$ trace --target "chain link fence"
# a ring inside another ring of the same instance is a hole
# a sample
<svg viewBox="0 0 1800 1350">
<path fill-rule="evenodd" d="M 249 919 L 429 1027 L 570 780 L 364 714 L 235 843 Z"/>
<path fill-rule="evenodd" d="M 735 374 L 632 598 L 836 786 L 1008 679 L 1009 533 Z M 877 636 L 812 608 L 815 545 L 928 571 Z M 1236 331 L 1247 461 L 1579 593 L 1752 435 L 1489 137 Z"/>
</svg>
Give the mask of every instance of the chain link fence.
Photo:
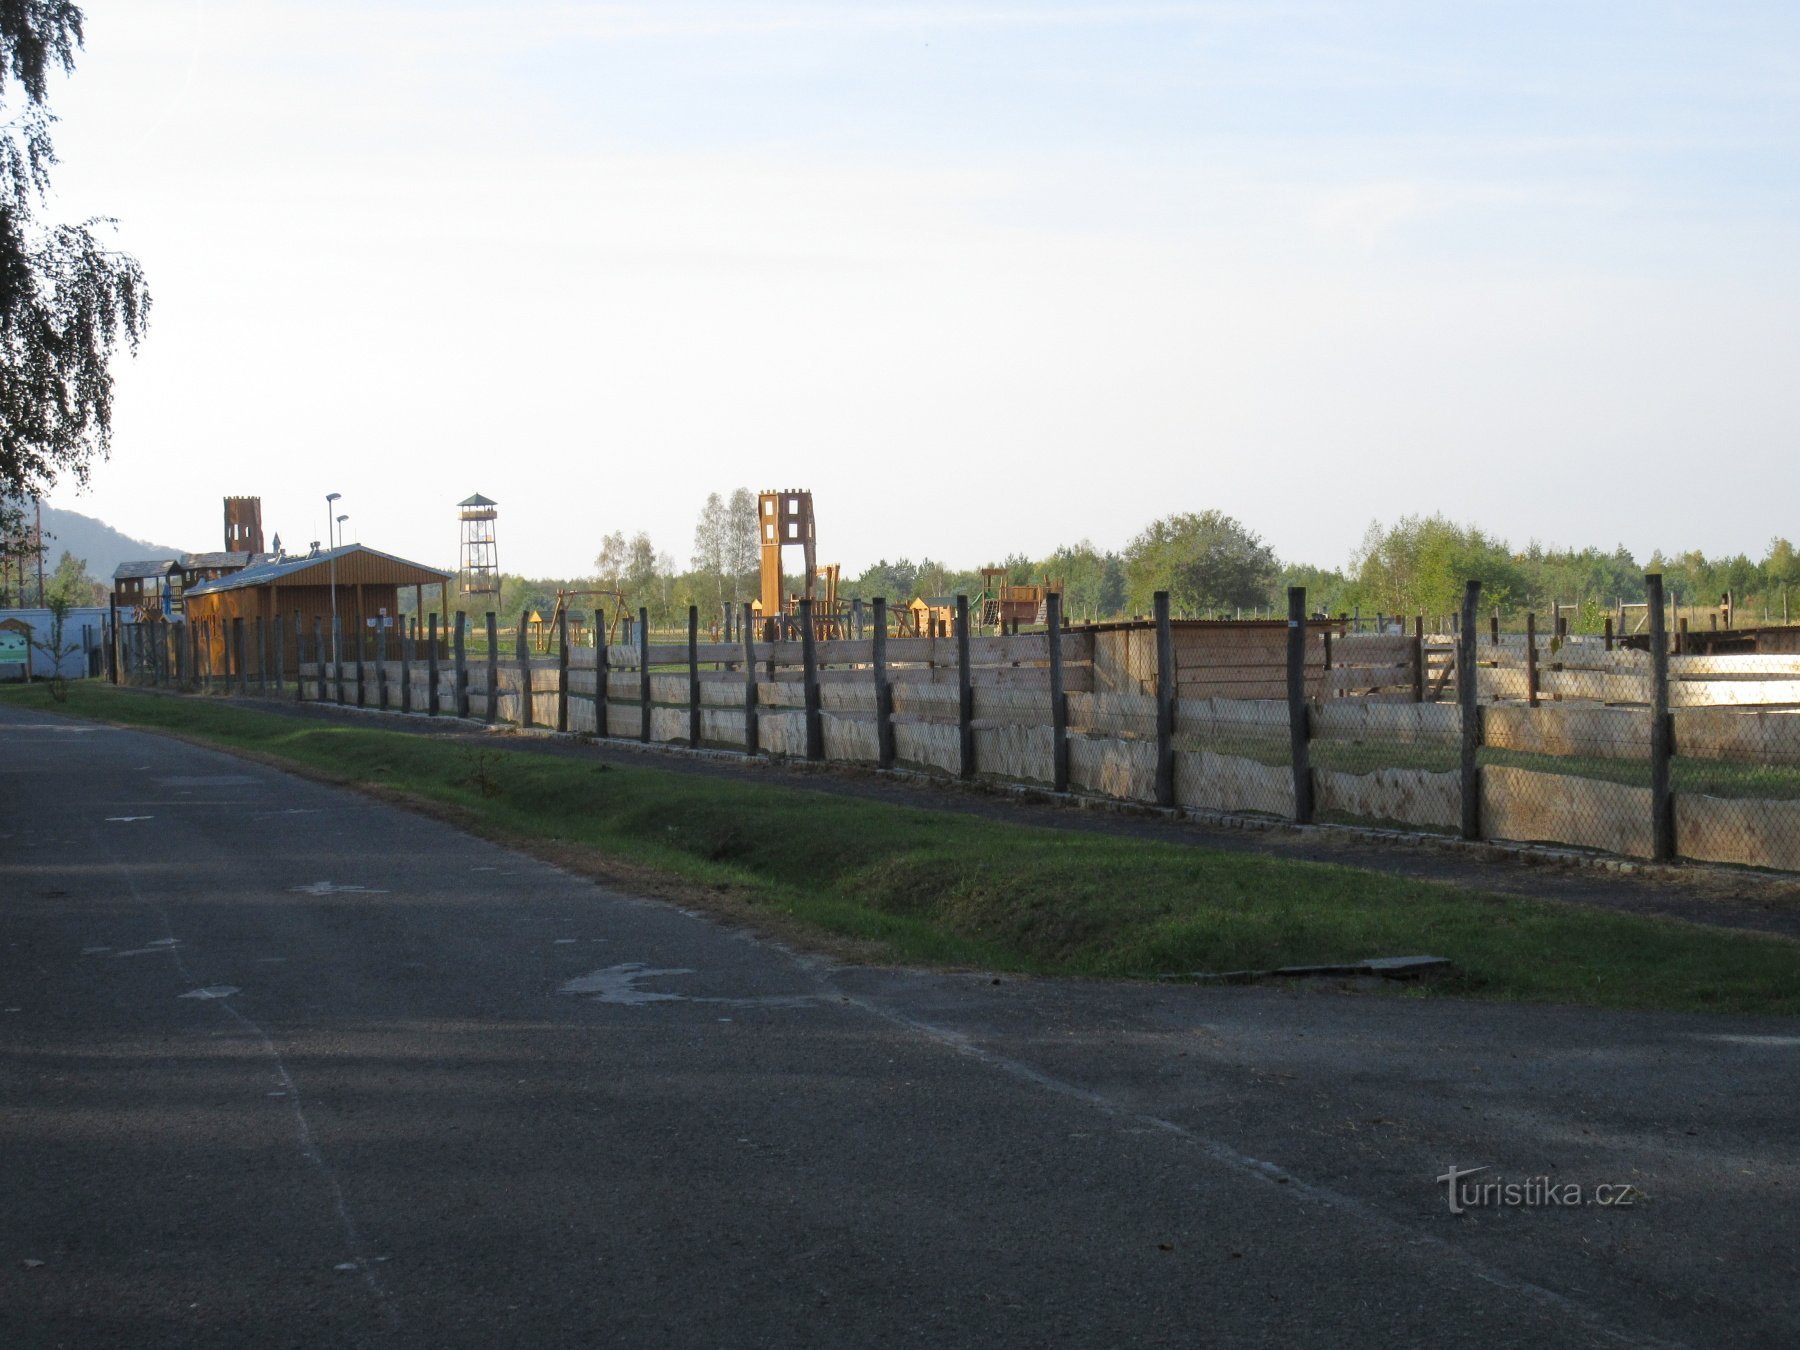
<svg viewBox="0 0 1800 1350">
<path fill-rule="evenodd" d="M 1649 860 L 1683 858 L 1800 872 L 1800 653 L 1671 653 L 1660 622 L 1629 642 L 1548 632 L 1473 631 L 1474 590 L 1463 620 L 1438 633 L 1419 620 L 1359 634 L 1341 619 L 1306 618 L 1303 592 L 1291 596 L 1289 620 L 1172 620 L 1161 596 L 1154 619 L 1062 627 L 1053 596 L 1042 623 L 1021 632 L 966 632 L 966 617 L 934 637 L 889 631 L 885 605 L 810 633 L 810 615 L 765 627 L 747 608 L 720 632 L 649 633 L 640 612 L 626 641 L 507 645 L 493 618 L 338 636 L 247 624 L 126 626 L 116 640 L 122 682 L 238 693 L 258 692 L 619 739 L 1015 783 L 1167 807 L 1561 846 Z"/>
</svg>

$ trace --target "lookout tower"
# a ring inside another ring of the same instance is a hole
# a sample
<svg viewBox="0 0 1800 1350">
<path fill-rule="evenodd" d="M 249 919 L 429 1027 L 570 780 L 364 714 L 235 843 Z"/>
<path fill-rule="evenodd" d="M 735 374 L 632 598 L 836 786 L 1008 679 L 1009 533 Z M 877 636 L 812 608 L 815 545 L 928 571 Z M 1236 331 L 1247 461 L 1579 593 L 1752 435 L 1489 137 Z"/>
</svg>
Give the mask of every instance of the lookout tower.
<svg viewBox="0 0 1800 1350">
<path fill-rule="evenodd" d="M 803 584 L 805 597 L 814 598 L 816 585 L 815 528 L 812 495 L 809 490 L 782 489 L 778 491 L 764 491 L 759 494 L 760 576 L 760 601 L 764 619 L 774 619 L 783 613 L 781 550 L 789 545 L 801 547 L 804 558 Z"/>
<path fill-rule="evenodd" d="M 229 552 L 242 552 L 257 554 L 265 552 L 260 497 L 238 496 L 224 498 L 224 551 Z"/>
<path fill-rule="evenodd" d="M 500 582 L 495 531 L 498 505 L 478 492 L 458 504 L 461 538 L 459 562 L 460 594 L 466 600 L 498 606 Z"/>
</svg>

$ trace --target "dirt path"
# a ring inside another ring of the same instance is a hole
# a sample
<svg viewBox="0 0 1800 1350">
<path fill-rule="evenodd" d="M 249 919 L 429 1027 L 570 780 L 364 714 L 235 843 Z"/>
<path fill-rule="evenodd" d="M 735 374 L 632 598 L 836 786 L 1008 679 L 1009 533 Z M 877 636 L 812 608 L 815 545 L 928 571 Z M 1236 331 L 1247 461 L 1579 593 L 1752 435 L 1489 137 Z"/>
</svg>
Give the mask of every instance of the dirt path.
<svg viewBox="0 0 1800 1350">
<path fill-rule="evenodd" d="M 1026 826 L 1087 831 L 1352 867 L 1510 895 L 1560 901 L 1731 928 L 1760 931 L 1800 940 L 1800 880 L 1701 865 L 1662 867 L 1635 864 L 1632 871 L 1615 871 L 1596 860 L 1560 851 L 1464 844 L 1451 840 L 1249 822 L 1242 826 L 1177 819 L 1150 809 L 1107 804 L 1103 810 L 1041 792 L 1023 794 L 1003 786 L 955 782 L 855 768 L 757 760 L 614 740 L 602 744 L 551 734 L 484 730 L 452 718 L 435 719 L 248 697 L 231 702 L 293 717 L 448 737 L 514 753 L 547 754 L 648 765 L 674 772 L 791 786 L 923 809 L 952 811 Z"/>
</svg>

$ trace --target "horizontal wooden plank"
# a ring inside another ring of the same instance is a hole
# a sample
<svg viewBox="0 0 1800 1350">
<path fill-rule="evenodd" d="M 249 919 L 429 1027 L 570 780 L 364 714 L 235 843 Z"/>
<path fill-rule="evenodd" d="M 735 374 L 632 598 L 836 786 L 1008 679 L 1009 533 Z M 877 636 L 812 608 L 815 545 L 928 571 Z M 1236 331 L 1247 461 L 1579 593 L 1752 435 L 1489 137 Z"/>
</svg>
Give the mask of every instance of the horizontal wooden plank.
<svg viewBox="0 0 1800 1350">
<path fill-rule="evenodd" d="M 1726 799 L 1697 794 L 1680 793 L 1674 799 L 1676 847 L 1683 857 L 1699 860 L 1800 872 L 1800 800 Z"/>
<path fill-rule="evenodd" d="M 1360 774 L 1326 770 L 1314 770 L 1315 804 L 1319 812 L 1343 814 L 1373 823 L 1449 829 L 1461 824 L 1461 789 L 1459 772 L 1436 772 L 1414 768 L 1387 767 Z"/>
<path fill-rule="evenodd" d="M 1389 665 L 1385 666 L 1357 666 L 1332 669 L 1326 678 L 1325 687 L 1329 690 L 1375 689 L 1398 685 L 1410 685 L 1415 677 L 1412 665 Z"/>
<path fill-rule="evenodd" d="M 1334 664 L 1378 664 L 1410 660 L 1414 641 L 1411 637 L 1395 635 L 1353 634 L 1342 637 L 1334 638 L 1331 647 Z"/>
<path fill-rule="evenodd" d="M 1481 768 L 1481 815 L 1484 837 L 1517 841 L 1557 843 L 1600 850 L 1626 856 L 1649 857 L 1652 850 L 1652 809 L 1650 789 L 1588 778 L 1489 765 Z"/>
</svg>

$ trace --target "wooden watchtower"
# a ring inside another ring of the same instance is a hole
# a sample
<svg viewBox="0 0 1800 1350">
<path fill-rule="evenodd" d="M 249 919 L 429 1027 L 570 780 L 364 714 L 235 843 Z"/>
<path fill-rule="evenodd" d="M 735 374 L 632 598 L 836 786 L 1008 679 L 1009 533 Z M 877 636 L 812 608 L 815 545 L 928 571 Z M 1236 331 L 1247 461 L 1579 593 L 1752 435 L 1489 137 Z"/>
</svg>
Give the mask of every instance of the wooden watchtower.
<svg viewBox="0 0 1800 1350">
<path fill-rule="evenodd" d="M 496 535 L 497 503 L 476 492 L 458 504 L 461 535 L 459 561 L 460 592 L 463 598 L 478 609 L 483 604 L 497 608 L 500 588 Z"/>
</svg>

